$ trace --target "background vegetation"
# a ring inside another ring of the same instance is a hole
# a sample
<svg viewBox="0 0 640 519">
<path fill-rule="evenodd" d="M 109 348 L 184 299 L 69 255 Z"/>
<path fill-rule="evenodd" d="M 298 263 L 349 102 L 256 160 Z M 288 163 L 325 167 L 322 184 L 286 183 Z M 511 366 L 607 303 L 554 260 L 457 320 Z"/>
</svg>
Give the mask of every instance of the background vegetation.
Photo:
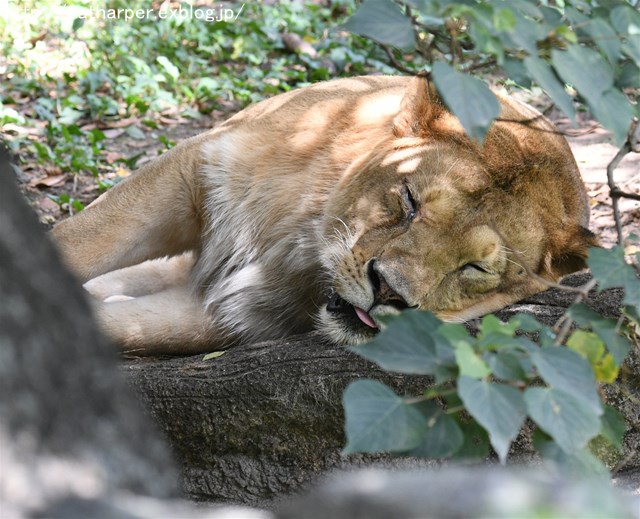
<svg viewBox="0 0 640 519">
<path fill-rule="evenodd" d="M 88 10 L 97 3 L 87 0 L 1 1 L 0 9 L 0 77 L 0 134 L 18 155 L 24 171 L 45 171 L 50 178 L 40 179 L 49 187 L 64 184 L 55 198 L 70 211 L 81 210 L 82 188 L 90 192 L 86 202 L 136 167 L 142 152 L 115 157 L 104 144 L 124 132 L 128 138 L 143 141 L 156 128 L 205 118 L 207 126 L 250 103 L 319 80 L 374 71 L 393 72 L 381 59 L 385 54 L 371 42 L 338 28 L 355 6 L 351 0 L 331 4 L 292 2 L 215 3 L 232 11 L 236 19 L 210 22 L 196 17 L 191 9 L 182 15 L 158 19 L 159 10 L 186 8 L 191 4 L 149 2 L 141 0 L 109 2 L 109 9 L 154 9 L 155 16 L 124 21 L 124 14 L 113 20 Z M 156 133 L 164 148 L 174 145 L 161 131 Z"/>
</svg>

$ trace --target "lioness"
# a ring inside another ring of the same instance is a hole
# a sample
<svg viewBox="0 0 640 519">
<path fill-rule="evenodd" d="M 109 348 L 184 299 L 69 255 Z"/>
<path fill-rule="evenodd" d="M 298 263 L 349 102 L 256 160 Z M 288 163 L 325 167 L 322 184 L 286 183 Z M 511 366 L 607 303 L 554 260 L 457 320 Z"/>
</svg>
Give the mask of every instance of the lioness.
<svg viewBox="0 0 640 519">
<path fill-rule="evenodd" d="M 501 122 L 494 123 L 481 147 L 466 136 L 458 120 L 447 111 L 430 82 L 420 78 L 375 76 L 325 82 L 283 94 L 243 110 L 213 130 L 183 142 L 107 192 L 84 211 L 54 227 L 53 234 L 69 266 L 84 281 L 112 272 L 85 285 L 101 299 L 96 313 L 105 331 L 126 349 L 146 353 L 191 353 L 227 347 L 239 341 L 281 338 L 317 327 L 336 343 L 357 343 L 368 340 L 378 331 L 381 316 L 409 308 L 429 309 L 445 320 L 461 321 L 494 311 L 545 288 L 542 279 L 553 280 L 584 267 L 588 247 L 597 244 L 588 226 L 588 207 L 584 188 L 568 144 L 536 110 L 502 96 Z M 137 265 L 149 259 L 173 258 Z"/>
</svg>

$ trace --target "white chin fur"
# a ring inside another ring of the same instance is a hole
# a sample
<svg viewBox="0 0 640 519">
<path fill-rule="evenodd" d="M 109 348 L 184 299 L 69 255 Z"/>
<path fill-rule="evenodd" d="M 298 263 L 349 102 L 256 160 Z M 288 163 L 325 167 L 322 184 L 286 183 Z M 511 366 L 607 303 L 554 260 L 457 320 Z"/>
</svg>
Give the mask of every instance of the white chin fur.
<svg viewBox="0 0 640 519">
<path fill-rule="evenodd" d="M 317 328 L 334 343 L 340 345 L 352 345 L 361 344 L 367 342 L 369 338 L 348 328 L 335 317 L 328 312 L 324 306 L 319 311 L 317 317 Z"/>
</svg>

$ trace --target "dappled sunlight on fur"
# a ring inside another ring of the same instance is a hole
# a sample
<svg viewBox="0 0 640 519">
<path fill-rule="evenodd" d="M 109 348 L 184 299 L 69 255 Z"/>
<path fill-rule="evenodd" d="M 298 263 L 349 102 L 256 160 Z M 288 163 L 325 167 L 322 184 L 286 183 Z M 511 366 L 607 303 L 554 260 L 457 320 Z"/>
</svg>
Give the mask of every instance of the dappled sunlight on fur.
<svg viewBox="0 0 640 519">
<path fill-rule="evenodd" d="M 588 232 L 587 201 L 574 160 L 563 138 L 547 130 L 553 127 L 532 108 L 502 97 L 502 120 L 533 120 L 532 124 L 495 123 L 481 146 L 467 138 L 458 120 L 447 111 L 431 84 L 424 79 L 377 76 L 332 81 L 290 92 L 245 109 L 214 130 L 185 141 L 109 191 L 85 211 L 55 227 L 53 234 L 70 266 L 100 300 L 122 295 L 133 299 L 95 305 L 102 327 L 127 349 L 142 353 L 189 353 L 227 347 L 241 341 L 281 338 L 317 327 L 338 343 L 362 342 L 375 334 L 380 318 L 408 307 L 427 309 L 448 320 L 463 321 L 503 307 L 544 288 L 544 283 L 583 267 L 587 248 L 597 242 Z"/>
</svg>

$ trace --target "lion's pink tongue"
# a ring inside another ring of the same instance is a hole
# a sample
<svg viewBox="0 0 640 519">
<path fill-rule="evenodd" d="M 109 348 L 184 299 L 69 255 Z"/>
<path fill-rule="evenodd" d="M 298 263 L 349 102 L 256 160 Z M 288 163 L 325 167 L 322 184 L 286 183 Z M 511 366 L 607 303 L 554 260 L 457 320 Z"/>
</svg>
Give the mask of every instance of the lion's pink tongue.
<svg viewBox="0 0 640 519">
<path fill-rule="evenodd" d="M 358 317 L 363 323 L 372 328 L 378 328 L 377 326 L 371 317 L 367 312 L 360 308 L 356 306 L 354 306 L 355 311 Z"/>
</svg>

